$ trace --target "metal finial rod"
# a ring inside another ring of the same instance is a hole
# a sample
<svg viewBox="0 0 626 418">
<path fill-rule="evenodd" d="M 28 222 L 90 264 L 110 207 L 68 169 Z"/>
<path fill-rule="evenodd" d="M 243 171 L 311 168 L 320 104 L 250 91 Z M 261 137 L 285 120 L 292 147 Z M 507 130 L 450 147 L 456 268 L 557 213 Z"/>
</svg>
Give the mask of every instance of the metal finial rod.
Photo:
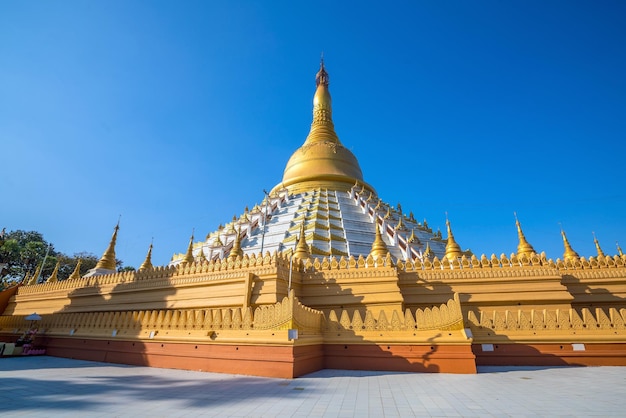
<svg viewBox="0 0 626 418">
<path fill-rule="evenodd" d="M 265 231 L 265 229 L 267 222 L 267 211 L 269 200 L 269 194 L 264 188 L 263 191 L 266 197 L 265 202 L 264 209 L 265 213 L 263 219 L 262 232 L 261 251 L 261 256 L 263 257 Z"/>
</svg>

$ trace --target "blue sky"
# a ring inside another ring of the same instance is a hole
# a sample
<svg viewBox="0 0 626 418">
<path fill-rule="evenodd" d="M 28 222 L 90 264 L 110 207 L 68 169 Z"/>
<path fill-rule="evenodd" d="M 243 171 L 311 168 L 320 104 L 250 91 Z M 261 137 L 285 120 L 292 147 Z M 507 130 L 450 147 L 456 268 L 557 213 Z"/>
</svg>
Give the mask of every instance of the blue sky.
<svg viewBox="0 0 626 418">
<path fill-rule="evenodd" d="M 508 2 L 497 1 L 401 2 L 271 2 L 47 1 L 11 2 L 0 2 L 0 163 L 2 168 L 0 222 L 8 230 L 38 230 L 63 253 L 86 251 L 101 255 L 121 214 L 117 257 L 137 268 L 154 238 L 154 264 L 166 264 L 174 252 L 184 252 L 193 227 L 200 238 L 263 199 L 263 191 L 279 183 L 288 158 L 303 142 L 310 126 L 314 79 L 322 50 L 330 77 L 335 126 L 340 139 L 358 158 L 365 178 L 385 202 L 397 204 L 444 231 L 447 211 L 458 243 L 478 254 L 512 253 L 517 245 L 514 214 L 516 210 L 530 244 L 553 260 L 562 256 L 561 224 L 579 255 L 594 256 L 593 230 L 606 253 L 616 254 L 616 240 L 626 249 L 626 200 L 624 159 L 626 144 L 626 3 L 619 1 L 585 2 L 566 1 Z"/>
</svg>

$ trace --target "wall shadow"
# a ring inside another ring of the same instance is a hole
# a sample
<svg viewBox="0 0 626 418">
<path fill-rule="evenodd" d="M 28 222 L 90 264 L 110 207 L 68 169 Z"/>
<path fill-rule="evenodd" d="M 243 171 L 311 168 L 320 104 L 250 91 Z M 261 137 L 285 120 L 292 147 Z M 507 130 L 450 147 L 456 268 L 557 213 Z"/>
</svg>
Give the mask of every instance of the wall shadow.
<svg viewBox="0 0 626 418">
<path fill-rule="evenodd" d="M 561 281 L 573 298 L 571 305 L 577 312 L 578 314 L 582 314 L 582 309 L 587 308 L 593 312 L 594 308 L 599 308 L 603 309 L 604 313 L 608 315 L 610 307 L 618 309 L 626 308 L 626 298 L 617 296 L 608 289 L 601 287 L 591 287 L 589 281 L 585 282 L 573 275 L 563 275 Z M 626 282 L 626 277 L 619 283 L 622 287 Z"/>
<path fill-rule="evenodd" d="M 83 360 L 143 366 L 149 366 L 146 344 L 139 338 L 142 330 L 141 324 L 133 316 L 123 329 L 106 328 L 106 324 L 100 323 L 95 324 L 82 322 L 69 324 L 68 335 L 55 335 L 39 334 L 35 341 L 36 345 L 45 347 L 48 355 Z M 78 280 L 84 281 L 84 285 L 73 290 L 67 295 L 70 303 L 53 315 L 88 314 L 93 316 L 108 313 L 113 316 L 116 312 L 148 311 L 168 309 L 166 297 L 175 294 L 176 290 L 171 284 L 171 278 L 158 278 L 158 292 L 150 291 L 154 289 L 139 285 L 149 279 L 142 279 L 141 273 L 134 272 L 128 281 L 129 273 L 124 273 L 128 279 L 114 285 L 110 291 L 102 291 L 106 284 L 100 284 L 101 279 L 97 276 Z"/>
<path fill-rule="evenodd" d="M 28 361 L 37 358 L 21 359 L 3 359 L 7 371 L 2 378 L 3 387 L 11 389 L 11 399 L 3 402 L 3 413 L 31 413 L 35 411 L 45 414 L 67 412 L 71 414 L 100 412 L 107 415 L 116 415 L 123 411 L 123 406 L 118 406 L 111 412 L 111 404 L 120 405 L 120 395 L 123 394 L 124 404 L 146 404 L 146 412 L 151 411 L 159 416 L 168 414 L 167 410 L 159 412 L 147 407 L 167 399 L 167 406 L 175 405 L 179 411 L 189 411 L 188 408 L 207 408 L 248 403 L 251 410 L 246 416 L 255 416 L 254 410 L 267 400 L 316 396 L 319 391 L 315 388 L 308 387 L 306 392 L 296 391 L 291 383 L 282 379 L 261 378 L 250 376 L 221 375 L 210 373 L 194 373 L 183 379 L 157 375 L 153 372 L 145 373 L 133 366 L 112 366 L 99 363 L 86 364 L 81 361 L 72 361 L 56 367 L 40 361 L 34 366 L 28 366 Z M 29 377 L 33 370 L 53 369 L 57 375 L 45 373 L 34 377 Z M 108 367 L 116 367 L 112 372 Z"/>
</svg>

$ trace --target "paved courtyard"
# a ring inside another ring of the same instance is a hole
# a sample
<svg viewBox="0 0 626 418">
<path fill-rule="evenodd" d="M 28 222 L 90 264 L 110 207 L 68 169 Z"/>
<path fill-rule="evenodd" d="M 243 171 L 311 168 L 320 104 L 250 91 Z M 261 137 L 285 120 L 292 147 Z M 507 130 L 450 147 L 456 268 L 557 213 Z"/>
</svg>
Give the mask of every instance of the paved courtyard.
<svg viewBox="0 0 626 418">
<path fill-rule="evenodd" d="M 424 374 L 324 370 L 293 380 L 289 380 L 117 365 L 42 356 L 0 359 L 0 417 L 48 417 L 52 416 L 101 417 L 191 417 L 200 416 L 223 417 L 402 417 L 459 416 L 468 417 L 577 416 L 626 416 L 626 367 L 550 368 L 508 367 L 480 367 L 478 375 Z"/>
</svg>

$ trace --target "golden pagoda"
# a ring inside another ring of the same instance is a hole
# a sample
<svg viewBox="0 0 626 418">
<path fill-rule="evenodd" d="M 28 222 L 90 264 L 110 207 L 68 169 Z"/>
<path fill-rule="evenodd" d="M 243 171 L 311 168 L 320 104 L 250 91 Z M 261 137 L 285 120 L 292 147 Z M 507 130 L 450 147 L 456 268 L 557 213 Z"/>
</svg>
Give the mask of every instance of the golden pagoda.
<svg viewBox="0 0 626 418">
<path fill-rule="evenodd" d="M 365 180 L 356 156 L 343 145 L 334 129 L 328 72 L 323 61 L 316 75 L 312 121 L 308 135 L 287 161 L 282 179 L 249 212 L 248 208 L 195 243 L 193 233 L 185 251 L 174 255 L 166 266 L 151 265 L 152 244 L 143 265 L 135 272 L 115 272 L 115 247 L 119 223 L 98 265 L 81 278 L 75 270 L 70 279 L 36 284 L 39 269 L 27 283 L 0 292 L 0 341 L 14 341 L 29 324 L 24 318 L 34 311 L 42 316 L 40 341 L 49 355 L 94 360 L 196 370 L 291 378 L 324 368 L 425 372 L 476 373 L 476 365 L 626 365 L 626 257 L 617 245 L 618 255 L 605 255 L 596 240 L 597 256 L 579 257 L 561 231 L 566 253 L 555 261 L 535 252 L 524 236 L 516 215 L 517 252 L 475 255 L 460 249 L 446 215 L 447 239 L 410 213 L 406 218 L 399 203 L 395 212 Z"/>
</svg>

